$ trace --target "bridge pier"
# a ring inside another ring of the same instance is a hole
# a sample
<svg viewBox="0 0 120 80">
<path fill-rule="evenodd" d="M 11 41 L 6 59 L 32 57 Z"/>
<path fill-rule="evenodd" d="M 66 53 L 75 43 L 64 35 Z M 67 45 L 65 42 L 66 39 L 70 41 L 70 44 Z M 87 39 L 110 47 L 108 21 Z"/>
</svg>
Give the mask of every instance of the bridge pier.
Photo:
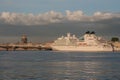
<svg viewBox="0 0 120 80">
<path fill-rule="evenodd" d="M 9 48 L 6 48 L 6 51 L 9 51 Z"/>
</svg>

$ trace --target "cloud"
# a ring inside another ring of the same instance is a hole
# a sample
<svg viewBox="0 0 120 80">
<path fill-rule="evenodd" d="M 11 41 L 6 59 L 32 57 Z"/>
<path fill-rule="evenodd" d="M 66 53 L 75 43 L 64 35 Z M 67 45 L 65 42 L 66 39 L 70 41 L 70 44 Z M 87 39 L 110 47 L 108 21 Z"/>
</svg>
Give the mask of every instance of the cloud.
<svg viewBox="0 0 120 80">
<path fill-rule="evenodd" d="M 84 19 L 85 17 L 85 16 L 83 12 L 82 11 L 78 11 L 72 12 L 68 10 L 66 12 L 66 18 L 67 20 L 76 21 L 81 21 L 83 17 Z"/>
<path fill-rule="evenodd" d="M 4 12 L 0 13 L 0 21 L 4 22 L 3 23 L 19 25 L 21 24 L 22 25 L 41 25 L 50 23 L 54 23 L 62 21 L 61 19 L 63 18 L 63 15 L 60 13 L 52 11 L 48 12 L 45 12 L 47 13 L 35 15 L 30 13 L 30 14 L 16 13 Z"/>
<path fill-rule="evenodd" d="M 93 15 L 89 16 L 84 13 L 85 12 L 78 10 L 80 11 L 74 11 L 72 12 L 68 10 L 64 13 L 66 14 L 62 14 L 61 12 L 50 11 L 45 13 L 40 14 L 36 14 L 36 15 L 31 13 L 27 14 L 23 13 L 18 13 L 2 12 L 0 14 L 0 23 L 5 24 L 20 25 L 44 25 L 54 23 L 61 23 L 75 21 L 84 22 L 82 21 L 87 22 L 92 22 L 111 19 L 118 18 L 120 18 L 120 14 L 118 13 L 115 14 L 115 13 L 95 12 Z"/>
</svg>

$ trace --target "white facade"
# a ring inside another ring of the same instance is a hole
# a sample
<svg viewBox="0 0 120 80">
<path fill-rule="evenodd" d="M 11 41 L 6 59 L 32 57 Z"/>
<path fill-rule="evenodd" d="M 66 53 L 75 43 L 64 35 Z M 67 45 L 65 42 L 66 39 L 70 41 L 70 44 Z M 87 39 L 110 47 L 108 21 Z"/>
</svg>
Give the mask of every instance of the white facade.
<svg viewBox="0 0 120 80">
<path fill-rule="evenodd" d="M 63 36 L 54 41 L 54 42 L 51 46 L 53 50 L 68 51 L 113 51 L 113 47 L 110 45 L 112 44 L 110 44 L 106 41 L 101 38 L 96 36 L 97 35 L 93 34 L 88 33 L 90 34 L 86 34 L 85 33 L 84 38 L 83 40 L 79 40 L 76 36 L 75 38 L 75 35 L 71 36 L 69 32 L 66 37 Z"/>
</svg>

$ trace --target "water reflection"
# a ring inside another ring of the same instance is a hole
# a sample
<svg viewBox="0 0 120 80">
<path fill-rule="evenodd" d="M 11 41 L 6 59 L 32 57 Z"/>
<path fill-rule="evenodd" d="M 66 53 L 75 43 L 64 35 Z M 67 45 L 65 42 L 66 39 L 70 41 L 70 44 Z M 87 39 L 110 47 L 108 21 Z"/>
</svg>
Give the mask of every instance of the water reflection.
<svg viewBox="0 0 120 80">
<path fill-rule="evenodd" d="M 35 63 L 27 62 L 18 62 L 20 63 L 15 62 L 11 62 L 11 64 L 10 64 L 6 62 L 3 64 L 5 69 L 6 66 L 6 69 L 2 72 L 1 73 L 5 79 L 10 79 L 8 80 L 17 79 L 23 79 L 21 78 L 28 79 L 37 79 L 35 78 L 39 79 L 54 80 L 69 80 L 84 79 L 88 79 L 86 78 L 91 79 L 95 76 L 92 75 L 98 75 L 96 74 L 100 72 L 96 70 L 100 67 L 98 63 L 82 62 L 73 62 L 67 61 L 65 62 L 33 62 Z M 92 78 L 90 77 L 93 76 Z"/>
<path fill-rule="evenodd" d="M 107 65 L 102 64 L 104 63 L 98 62 L 73 62 L 68 61 L 64 62 L 48 62 L 43 65 L 46 65 L 42 67 L 47 67 L 45 71 L 44 72 L 43 70 L 44 74 L 49 74 L 49 76 L 47 76 L 47 80 L 55 79 L 59 80 L 63 79 L 62 80 L 68 79 L 66 80 L 79 80 L 79 79 L 83 80 L 81 79 L 86 80 L 99 80 L 97 79 L 101 80 L 104 80 L 110 78 L 112 75 L 113 77 L 113 73 L 115 75 L 114 71 L 115 72 L 117 72 L 116 74 L 119 74 L 116 70 L 113 69 L 112 71 L 110 67 L 110 69 L 105 68 L 105 66 L 112 66 L 112 65 L 108 63 Z M 43 75 L 43 73 L 40 74 Z M 45 77 L 46 79 L 46 76 Z"/>
<path fill-rule="evenodd" d="M 84 80 L 89 79 L 87 80 L 92 79 L 94 79 L 92 78 L 96 79 L 96 76 L 93 75 L 96 75 L 101 72 L 97 71 L 98 68 L 100 68 L 99 63 L 96 63 L 92 62 L 94 63 L 86 62 L 72 62 L 68 61 L 66 62 L 51 62 L 48 64 L 53 66 L 50 66 L 50 72 L 53 74 L 51 76 L 55 77 L 57 75 L 61 76 L 58 78 L 59 79 L 61 77 L 61 79 L 73 80 L 80 79 L 86 79 Z"/>
<path fill-rule="evenodd" d="M 57 54 L 59 53 L 52 54 L 47 54 L 50 56 L 46 56 L 46 54 L 41 53 L 37 54 L 29 53 L 27 54 L 8 54 L 0 56 L 0 80 L 120 80 L 120 76 L 119 78 L 120 72 L 120 65 L 119 60 L 120 62 L 120 56 L 118 55 L 111 58 L 111 55 L 109 54 L 105 55 L 107 54 L 101 56 L 100 54 L 93 54 L 90 55 L 89 53 L 83 54 Z M 109 57 L 106 56 L 108 55 Z M 92 55 L 92 58 L 91 56 Z"/>
</svg>

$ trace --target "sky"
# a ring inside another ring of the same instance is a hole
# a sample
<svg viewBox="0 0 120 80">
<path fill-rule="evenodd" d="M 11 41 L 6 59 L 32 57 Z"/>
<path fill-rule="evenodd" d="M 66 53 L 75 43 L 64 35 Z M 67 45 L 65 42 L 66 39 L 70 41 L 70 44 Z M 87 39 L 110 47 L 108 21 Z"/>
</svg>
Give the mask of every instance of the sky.
<svg viewBox="0 0 120 80">
<path fill-rule="evenodd" d="M 24 34 L 28 35 L 30 41 L 36 42 L 49 41 L 53 40 L 62 35 L 65 35 L 65 33 L 70 32 L 79 36 L 83 35 L 87 30 L 94 31 L 99 35 L 101 36 L 108 37 L 106 38 L 115 36 L 120 37 L 120 4 L 119 6 L 120 0 L 0 0 L 0 42 L 14 42 L 20 40 L 21 35 Z"/>
</svg>

